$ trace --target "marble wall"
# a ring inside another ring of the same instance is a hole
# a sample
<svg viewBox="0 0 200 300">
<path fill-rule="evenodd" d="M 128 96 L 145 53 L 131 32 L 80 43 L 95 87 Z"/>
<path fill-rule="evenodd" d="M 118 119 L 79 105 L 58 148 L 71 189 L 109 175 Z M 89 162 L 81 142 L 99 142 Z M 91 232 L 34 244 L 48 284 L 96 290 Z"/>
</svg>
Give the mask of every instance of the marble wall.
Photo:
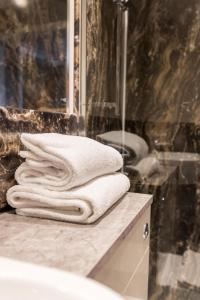
<svg viewBox="0 0 200 300">
<path fill-rule="evenodd" d="M 200 88 L 199 81 L 200 67 L 199 58 L 200 44 L 199 40 L 200 34 L 199 20 L 200 16 L 200 0 L 187 1 L 145 0 L 140 1 L 130 0 L 129 17 L 128 48 L 127 92 L 126 113 L 126 130 L 144 136 L 151 148 L 156 148 L 160 150 L 200 152 L 199 106 Z M 112 40 L 116 33 L 117 13 L 116 6 L 110 1 L 96 1 L 88 0 L 87 39 L 87 106 L 88 134 L 94 137 L 99 133 L 112 129 L 121 129 L 122 116 L 115 113 L 114 105 L 106 105 L 106 102 L 116 104 L 116 39 Z"/>
<path fill-rule="evenodd" d="M 200 62 L 199 58 L 200 46 L 200 0 L 185 1 L 145 0 L 139 1 L 131 0 L 132 6 L 129 11 L 130 16 L 129 21 L 128 54 L 127 92 L 126 119 L 129 121 L 138 121 L 146 124 L 149 137 L 152 140 L 159 140 L 160 144 L 166 144 L 166 148 L 178 148 L 179 151 L 195 151 L 200 148 L 196 143 L 199 138 L 200 108 L 200 87 L 199 83 L 200 75 Z M 191 141 L 193 145 L 193 150 L 191 145 Z"/>
<path fill-rule="evenodd" d="M 200 109 L 200 62 L 199 58 L 200 48 L 200 0 L 185 1 L 145 0 L 140 1 L 130 0 L 131 4 L 129 12 L 128 57 L 127 88 L 126 119 L 126 131 L 137 132 L 147 140 L 151 148 L 163 151 L 175 151 L 200 153 L 199 143 Z M 168 257 L 173 253 L 176 261 L 180 260 L 183 267 L 187 261 L 185 257 L 186 249 L 199 249 L 199 235 L 197 214 L 199 218 L 199 178 L 195 183 L 177 181 L 175 186 L 173 202 L 168 201 L 168 205 L 164 211 L 160 211 L 159 219 L 169 214 L 172 218 L 169 224 L 174 224 L 173 231 L 170 235 L 172 240 L 171 244 L 167 243 L 162 247 L 157 249 L 158 256 L 162 254 Z M 192 286 L 183 292 L 182 287 L 183 282 L 180 278 L 175 288 L 166 283 L 164 279 L 160 288 L 154 286 L 151 291 L 152 299 L 193 299 L 188 297 L 189 292 L 199 287 Z M 166 242 L 168 236 L 165 231 L 163 235 L 159 232 L 158 237 L 161 245 Z M 195 172 L 199 167 L 198 160 L 195 165 L 191 166 L 191 177 Z M 168 267 L 172 276 L 177 277 L 172 263 Z M 164 265 L 159 271 L 166 280 L 167 274 Z M 152 223 L 158 219 L 153 217 L 154 207 L 159 198 L 155 198 L 152 214 Z M 184 163 L 179 165 L 179 177 L 184 167 Z M 150 279 L 150 284 L 152 283 L 153 275 L 151 272 Z M 164 161 L 166 167 L 170 162 Z M 178 296 L 181 290 L 182 297 Z M 162 206 L 162 201 L 157 205 Z M 194 297 L 199 298 L 199 294 Z M 194 244 L 194 235 L 196 240 Z M 186 275 L 190 277 L 191 273 Z"/>
<path fill-rule="evenodd" d="M 180 0 L 130 0 L 128 38 L 127 95 L 125 121 L 125 130 L 139 135 L 145 139 L 150 146 L 150 150 L 200 153 L 200 32 L 200 0 Z M 160 251 L 170 258 L 171 254 L 184 265 L 185 254 L 188 248 L 199 253 L 199 214 L 200 192 L 199 176 L 195 182 L 190 181 L 199 166 L 199 160 L 191 167 L 190 162 L 185 165 L 181 162 L 181 158 L 177 156 L 178 164 L 163 160 L 163 173 L 143 185 L 137 182 L 132 181 L 131 190 L 154 194 L 154 203 L 152 207 L 152 220 L 153 224 L 151 246 L 150 285 L 151 299 L 200 299 L 199 294 L 187 298 L 196 287 L 192 286 L 187 291 L 183 289 L 179 280 L 175 280 L 177 289 L 170 285 L 155 289 L 156 278 L 158 269 L 157 260 Z M 90 29 L 88 38 L 87 97 L 87 131 L 88 135 L 94 138 L 100 133 L 113 130 L 120 130 L 122 126 L 122 114 L 117 115 L 110 109 L 105 109 L 104 97 L 110 88 L 112 97 L 105 98 L 116 102 L 114 79 L 116 70 L 113 70 L 112 79 L 109 79 L 106 61 L 109 47 L 104 41 L 107 37 L 112 45 L 113 35 L 105 28 L 106 20 L 102 10 L 106 0 L 102 1 L 89 1 L 91 9 L 88 16 Z M 185 182 L 179 181 L 185 167 L 191 172 Z M 109 15 L 110 21 L 116 18 L 114 7 Z M 171 167 L 175 168 L 173 177 L 168 175 L 168 171 Z M 109 55 L 110 66 L 115 63 L 114 56 Z M 173 263 L 167 266 L 174 277 Z M 105 38 L 101 30 L 108 34 Z M 161 181 L 165 175 L 165 182 Z M 101 40 L 101 45 L 97 42 Z M 113 44 L 113 48 L 117 46 Z"/>
<path fill-rule="evenodd" d="M 89 0 L 87 2 L 87 67 L 86 76 L 87 80 L 86 85 L 86 96 L 87 102 L 86 111 L 87 117 L 97 115 L 106 116 L 115 114 L 116 106 L 116 58 L 117 24 L 117 10 L 115 5 L 112 0 L 101 0 L 97 1 Z"/>
<path fill-rule="evenodd" d="M 14 174 L 17 167 L 21 164 L 22 160 L 18 155 L 19 150 L 23 147 L 20 142 L 20 133 L 25 132 L 35 133 L 48 132 L 56 132 L 64 134 L 68 134 L 79 135 L 84 129 L 84 123 L 82 118 L 78 118 L 74 115 L 68 116 L 67 114 L 61 113 L 42 112 L 30 110 L 25 110 L 21 111 L 17 109 L 11 109 L 0 107 L 0 209 L 4 208 L 7 204 L 6 203 L 6 192 L 9 187 L 15 184 L 14 178 Z"/>
<path fill-rule="evenodd" d="M 67 27 L 67 0 L 61 0 L 56 3 L 52 0 L 42 1 L 17 1 L 0 1 L 0 210 L 6 206 L 6 190 L 15 183 L 14 178 L 14 172 L 21 162 L 18 153 L 22 146 L 20 143 L 20 132 L 38 133 L 45 132 L 54 132 L 77 135 L 82 133 L 84 129 L 84 121 L 82 117 L 77 118 L 74 114 L 70 116 L 66 114 L 66 96 L 68 87 L 68 83 L 66 79 Z M 77 106 L 78 108 L 79 90 L 79 61 L 80 11 L 79 0 L 75 0 L 75 39 L 74 43 L 75 55 L 75 82 L 74 93 Z M 22 7 L 16 4 L 22 2 Z"/>
</svg>

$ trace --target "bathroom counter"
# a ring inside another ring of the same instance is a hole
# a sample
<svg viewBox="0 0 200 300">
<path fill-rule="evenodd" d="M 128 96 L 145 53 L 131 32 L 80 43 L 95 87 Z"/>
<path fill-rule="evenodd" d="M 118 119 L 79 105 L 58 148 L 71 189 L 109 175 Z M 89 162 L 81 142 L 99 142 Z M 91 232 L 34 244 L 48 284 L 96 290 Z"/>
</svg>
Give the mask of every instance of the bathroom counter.
<svg viewBox="0 0 200 300">
<path fill-rule="evenodd" d="M 0 214 L 0 256 L 29 262 L 74 272 L 85 276 L 89 276 L 95 273 L 104 260 L 124 239 L 132 229 L 141 216 L 150 206 L 152 202 L 152 196 L 148 195 L 132 193 L 127 193 L 115 206 L 111 208 L 103 218 L 91 225 L 81 225 L 41 219 L 24 217 L 16 215 L 12 212 L 5 212 Z"/>
</svg>

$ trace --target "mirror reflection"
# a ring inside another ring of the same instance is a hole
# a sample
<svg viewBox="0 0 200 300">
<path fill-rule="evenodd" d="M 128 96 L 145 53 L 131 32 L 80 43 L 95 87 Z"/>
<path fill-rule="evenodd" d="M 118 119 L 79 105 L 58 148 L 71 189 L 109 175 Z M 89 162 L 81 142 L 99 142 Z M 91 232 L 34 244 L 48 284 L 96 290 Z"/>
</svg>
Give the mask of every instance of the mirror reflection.
<svg viewBox="0 0 200 300">
<path fill-rule="evenodd" d="M 60 0 L 56 2 L 52 0 L 39 0 L 35 1 L 23 0 L 13 0 L 11 1 L 1 1 L 0 4 L 0 106 L 7 106 L 44 111 L 54 111 L 65 112 L 66 110 L 68 88 L 66 71 L 67 35 L 67 0 Z"/>
</svg>

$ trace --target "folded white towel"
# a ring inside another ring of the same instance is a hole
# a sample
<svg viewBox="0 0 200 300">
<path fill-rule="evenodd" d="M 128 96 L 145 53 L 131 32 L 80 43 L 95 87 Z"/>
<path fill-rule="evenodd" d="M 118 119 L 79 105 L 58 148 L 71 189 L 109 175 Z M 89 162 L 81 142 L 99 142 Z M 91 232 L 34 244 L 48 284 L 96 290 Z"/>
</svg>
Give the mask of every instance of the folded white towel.
<svg viewBox="0 0 200 300">
<path fill-rule="evenodd" d="M 130 186 L 129 179 L 124 175 L 120 173 L 116 173 L 98 177 L 83 185 L 64 192 L 56 191 L 50 191 L 43 188 L 20 185 L 14 186 L 7 191 L 7 200 L 10 205 L 16 209 L 16 213 L 21 215 L 44 218 L 81 223 L 91 223 L 97 220 L 102 215 L 129 190 Z"/>
<path fill-rule="evenodd" d="M 141 160 L 135 165 L 127 165 L 125 168 L 125 170 L 128 174 L 132 172 L 130 171 L 137 171 L 140 175 L 142 179 L 146 179 L 156 173 L 159 173 L 161 169 L 161 167 L 160 163 L 157 158 L 151 155 L 149 155 Z"/>
<path fill-rule="evenodd" d="M 16 181 L 20 184 L 42 187 L 51 190 L 63 191 L 83 184 L 96 177 L 114 172 L 120 169 L 123 164 L 123 160 L 120 154 L 114 149 L 108 146 L 106 146 L 94 140 L 84 137 L 64 135 L 54 133 L 38 134 L 28 134 L 22 133 L 21 138 L 22 142 L 29 151 L 21 151 L 20 155 L 27 160 L 19 166 L 15 174 Z"/>
<path fill-rule="evenodd" d="M 127 132 L 119 131 L 111 131 L 98 135 L 97 138 L 98 140 L 103 142 L 108 145 L 115 147 L 115 144 L 117 150 L 124 154 L 125 162 L 130 163 L 137 162 L 141 159 L 147 156 L 148 152 L 149 152 L 149 148 L 145 140 L 139 136 L 135 134 Z"/>
</svg>

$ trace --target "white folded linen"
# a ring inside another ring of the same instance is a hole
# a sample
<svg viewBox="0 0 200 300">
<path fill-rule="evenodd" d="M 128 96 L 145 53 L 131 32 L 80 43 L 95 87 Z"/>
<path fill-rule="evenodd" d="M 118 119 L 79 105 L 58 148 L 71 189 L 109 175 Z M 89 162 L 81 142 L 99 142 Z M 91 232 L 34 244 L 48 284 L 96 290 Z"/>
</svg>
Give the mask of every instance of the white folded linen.
<svg viewBox="0 0 200 300">
<path fill-rule="evenodd" d="M 129 173 L 128 174 L 132 172 L 130 171 L 137 171 L 141 177 L 142 179 L 146 179 L 152 176 L 153 174 L 158 173 L 160 172 L 161 168 L 161 166 L 159 160 L 155 157 L 151 155 L 149 155 L 141 160 L 135 165 L 129 165 L 125 166 L 125 172 Z"/>
<path fill-rule="evenodd" d="M 37 187 L 22 185 L 16 185 L 9 189 L 7 193 L 7 200 L 10 205 L 15 208 L 17 214 L 27 216 L 44 218 L 70 222 L 85 223 L 91 223 L 97 220 L 101 216 L 117 201 L 130 189 L 130 181 L 126 176 L 120 173 L 115 173 L 95 178 L 82 186 L 66 191 L 50 191 L 38 186 Z"/>
<path fill-rule="evenodd" d="M 97 140 L 101 141 L 102 142 L 115 148 L 115 144 L 116 145 L 116 149 L 122 153 L 123 153 L 125 159 L 125 163 L 136 163 L 140 160 L 148 155 L 149 149 L 149 148 L 145 140 L 139 136 L 135 134 L 127 132 L 125 132 L 118 130 L 120 131 L 112 131 L 97 135 Z"/>
<path fill-rule="evenodd" d="M 123 164 L 122 156 L 114 149 L 89 138 L 85 137 L 74 136 L 57 134 L 58 133 L 32 134 L 23 133 L 21 136 L 21 141 L 28 150 L 29 151 L 21 151 L 19 155 L 27 160 L 20 165 L 15 174 L 16 181 L 20 184 L 42 187 L 54 191 L 63 191 L 83 184 L 96 177 L 114 172 L 120 169 Z"/>
</svg>

